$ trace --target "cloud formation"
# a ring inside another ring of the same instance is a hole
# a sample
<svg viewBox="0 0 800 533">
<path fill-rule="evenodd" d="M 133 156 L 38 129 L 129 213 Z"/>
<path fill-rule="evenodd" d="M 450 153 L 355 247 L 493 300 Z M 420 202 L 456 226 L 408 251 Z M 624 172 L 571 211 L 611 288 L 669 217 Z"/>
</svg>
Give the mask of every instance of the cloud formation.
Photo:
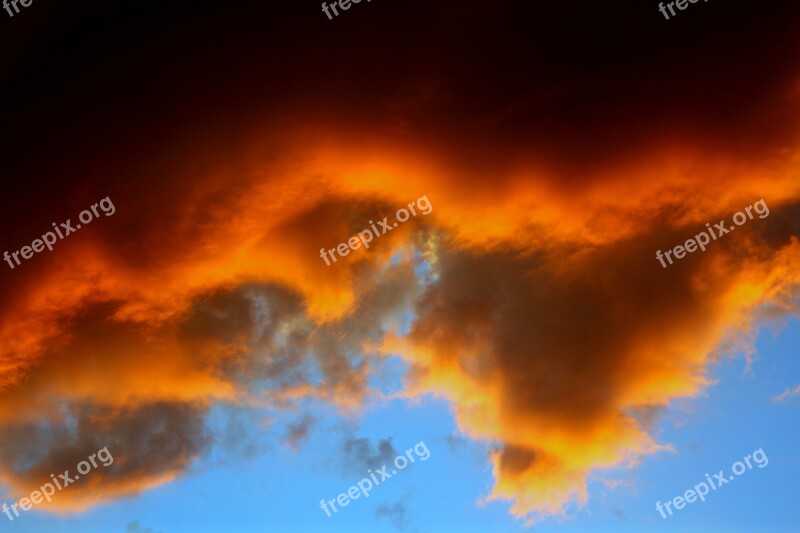
<svg viewBox="0 0 800 533">
<path fill-rule="evenodd" d="M 800 385 L 793 388 L 789 388 L 777 395 L 773 396 L 773 402 L 778 403 L 782 403 L 787 401 L 794 397 L 800 395 Z"/>
<path fill-rule="evenodd" d="M 209 48 L 210 16 L 182 21 L 176 56 L 187 62 L 178 75 L 162 47 L 142 42 L 126 65 L 170 82 L 155 89 L 117 68 L 114 48 L 95 47 L 94 64 L 110 66 L 99 84 L 94 70 L 75 64 L 75 87 L 62 87 L 62 60 L 85 55 L 80 43 L 66 43 L 51 57 L 30 56 L 43 66 L 34 86 L 64 88 L 62 99 L 52 104 L 35 90 L 2 89 L 28 95 L 8 115 L 10 157 L 0 162 L 6 175 L 21 176 L 0 215 L 2 226 L 14 229 L 9 249 L 88 204 L 86 199 L 111 196 L 118 213 L 0 278 L 0 481 L 19 496 L 104 445 L 118 460 L 60 495 L 52 510 L 83 510 L 102 501 L 139 492 L 181 476 L 212 444 L 205 417 L 217 403 L 296 409 L 298 400 L 315 397 L 349 413 L 363 405 L 373 362 L 384 353 L 398 354 L 412 364 L 404 395 L 436 394 L 451 402 L 461 432 L 494 444 L 492 498 L 508 499 L 514 515 L 535 520 L 586 501 L 586 477 L 595 470 L 635 461 L 664 447 L 649 432 L 648 418 L 675 398 L 695 395 L 710 381 L 705 369 L 730 346 L 744 346 L 759 320 L 797 312 L 800 277 L 800 215 L 797 8 L 759 5 L 756 20 L 744 7 L 727 5 L 694 14 L 678 38 L 632 7 L 628 18 L 597 3 L 543 5 L 529 18 L 520 17 L 518 2 L 460 2 L 458 7 L 438 0 L 424 5 L 374 6 L 375 21 L 353 36 L 363 47 L 311 27 L 299 39 L 279 40 L 306 15 L 287 5 L 260 17 L 248 10 L 224 15 L 234 29 L 223 54 Z M 771 216 L 742 227 L 706 251 L 663 270 L 654 255 L 763 197 Z M 425 193 L 435 208 L 429 217 L 414 219 L 329 268 L 318 253 Z M 301 415 L 289 439 L 299 444 L 308 427 Z M 414 24 L 419 48 L 397 47 Z M 320 63 L 318 50 L 325 46 L 342 63 Z M 42 120 L 33 138 L 29 121 L 49 112 L 59 120 Z M 165 9 L 158 14 L 166 24 L 185 15 Z M 274 33 L 254 21 L 281 20 Z M 745 23 L 752 38 L 730 40 Z M 49 159 L 30 148 L 53 145 Z M 281 85 L 260 73 L 280 71 Z M 85 109 L 120 109 L 111 117 Z M 271 53 L 253 57 L 254 42 Z M 200 69 L 190 61 L 209 57 Z"/>
<path fill-rule="evenodd" d="M 369 439 L 363 438 L 348 438 L 343 442 L 342 459 L 342 463 L 344 470 L 347 474 L 358 475 L 363 475 L 370 469 L 377 470 L 384 465 L 391 463 L 398 454 L 391 443 L 391 439 L 382 439 L 378 441 L 374 448 Z"/>
</svg>

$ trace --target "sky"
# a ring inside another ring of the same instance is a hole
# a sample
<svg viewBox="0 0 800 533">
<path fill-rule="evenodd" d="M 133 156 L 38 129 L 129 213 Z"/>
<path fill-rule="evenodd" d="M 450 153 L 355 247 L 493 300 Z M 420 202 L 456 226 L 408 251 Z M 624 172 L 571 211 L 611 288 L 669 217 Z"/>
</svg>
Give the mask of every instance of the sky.
<svg viewBox="0 0 800 533">
<path fill-rule="evenodd" d="M 3 530 L 153 533 L 213 531 L 797 531 L 800 517 L 791 499 L 797 477 L 800 400 L 800 150 L 800 49 L 795 36 L 800 7 L 788 4 L 696 2 L 667 21 L 655 3 L 417 1 L 360 2 L 330 20 L 315 2 L 197 2 L 189 6 L 38 0 L 12 16 L 0 10 L 0 99 L 3 103 L 0 220 L 4 227 L 0 287 L 0 497 L 9 507 L 69 471 L 76 478 L 28 512 L 0 514 Z M 719 472 L 730 480 L 685 507 L 675 499 Z M 333 501 L 386 465 L 391 475 L 331 511 Z M 415 461 L 400 469 L 397 455 Z"/>
</svg>

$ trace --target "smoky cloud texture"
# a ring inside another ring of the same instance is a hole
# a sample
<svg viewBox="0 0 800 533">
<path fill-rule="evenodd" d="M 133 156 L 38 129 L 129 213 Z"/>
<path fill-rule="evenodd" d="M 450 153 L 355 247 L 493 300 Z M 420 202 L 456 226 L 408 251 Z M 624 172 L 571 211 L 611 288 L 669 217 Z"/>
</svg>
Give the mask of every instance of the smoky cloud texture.
<svg viewBox="0 0 800 533">
<path fill-rule="evenodd" d="M 4 460 L 0 477 L 17 493 L 29 493 L 50 480 L 50 475 L 70 471 L 74 478 L 76 465 L 98 450 L 107 448 L 114 461 L 106 467 L 103 463 L 60 493 L 50 505 L 52 509 L 86 509 L 102 501 L 131 494 L 150 486 L 154 486 L 174 478 L 207 450 L 210 440 L 204 428 L 202 409 L 186 404 L 171 404 L 163 402 L 140 406 L 134 409 L 105 409 L 92 405 L 73 405 L 62 409 L 64 418 L 62 422 L 18 423 L 2 427 L 0 454 Z"/>
<path fill-rule="evenodd" d="M 439 282 L 428 289 L 416 308 L 416 319 L 403 350 L 412 362 L 411 389 L 443 391 L 455 401 L 460 428 L 471 436 L 502 441 L 494 457 L 495 495 L 515 498 L 515 513 L 562 513 L 570 502 L 586 502 L 585 480 L 591 470 L 634 461 L 661 448 L 648 433 L 648 417 L 675 397 L 695 395 L 708 382 L 705 365 L 715 360 L 714 348 L 725 336 L 758 316 L 761 300 L 736 302 L 740 309 L 731 309 L 730 291 L 740 282 L 741 269 L 748 269 L 755 253 L 766 263 L 770 262 L 790 312 L 797 313 L 797 273 L 782 270 L 778 256 L 790 250 L 796 261 L 798 238 L 785 229 L 773 245 L 758 235 L 739 235 L 752 249 L 742 254 L 743 242 L 718 243 L 717 257 L 706 262 L 694 260 L 669 276 L 641 260 L 653 256 L 652 243 L 663 238 L 660 232 L 586 251 L 524 256 L 520 251 L 476 254 L 441 247 L 435 263 Z"/>
<path fill-rule="evenodd" d="M 367 438 L 349 438 L 344 441 L 342 448 L 342 453 L 343 457 L 342 464 L 346 473 L 354 475 L 361 475 L 369 469 L 377 469 L 385 464 L 389 464 L 398 454 L 391 443 L 391 439 L 381 439 L 374 445 Z"/>
</svg>

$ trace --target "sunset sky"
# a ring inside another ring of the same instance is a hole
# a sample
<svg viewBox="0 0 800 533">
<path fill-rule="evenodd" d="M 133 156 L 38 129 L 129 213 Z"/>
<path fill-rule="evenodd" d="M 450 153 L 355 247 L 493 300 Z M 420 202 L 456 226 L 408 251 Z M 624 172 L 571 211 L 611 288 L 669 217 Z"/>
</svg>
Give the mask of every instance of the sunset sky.
<svg viewBox="0 0 800 533">
<path fill-rule="evenodd" d="M 800 5 L 699 2 L 667 21 L 653 2 L 363 1 L 329 21 L 316 1 L 161 4 L 38 0 L 12 17 L 0 10 L 3 252 L 19 252 L 68 219 L 82 227 L 19 264 L 0 262 L 0 493 L 9 506 L 105 446 L 115 458 L 12 521 L 0 514 L 3 530 L 25 532 L 498 531 L 798 531 L 800 514 L 794 500 L 800 468 L 800 46 L 796 38 Z M 319 506 L 421 442 L 431 453 L 329 517 Z M 655 508 L 758 450 L 770 460 L 664 519 Z M 328 266 L 320 254 L 423 198 L 431 207 Z M 722 221 L 729 232 L 664 268 L 656 257 Z M 96 204 L 114 207 L 85 222 L 78 214 Z M 755 205 L 766 209 L 734 226 L 733 215 Z"/>
</svg>

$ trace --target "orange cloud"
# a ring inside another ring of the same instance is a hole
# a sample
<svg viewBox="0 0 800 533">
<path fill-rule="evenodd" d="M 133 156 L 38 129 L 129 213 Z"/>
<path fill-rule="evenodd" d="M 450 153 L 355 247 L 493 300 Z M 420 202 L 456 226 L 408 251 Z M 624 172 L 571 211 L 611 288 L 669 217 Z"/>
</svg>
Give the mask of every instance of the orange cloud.
<svg viewBox="0 0 800 533">
<path fill-rule="evenodd" d="M 704 173 L 701 154 L 685 155 L 664 166 L 665 152 L 652 152 L 652 163 L 611 169 L 577 191 L 557 184 L 557 180 L 524 166 L 490 178 L 481 170 L 446 163 L 422 150 L 365 141 L 370 157 L 358 158 L 351 148 L 321 139 L 300 165 L 287 160 L 256 165 L 260 170 L 226 192 L 218 175 L 206 176 L 179 201 L 147 209 L 149 199 L 115 196 L 118 214 L 95 233 L 77 234 L 50 265 L 13 273 L 24 281 L 1 325 L 8 338 L 0 417 L 8 432 L 32 417 L 57 426 L 65 421 L 55 399 L 77 414 L 87 405 L 113 412 L 191 406 L 199 419 L 213 402 L 265 402 L 277 407 L 310 395 L 353 410 L 364 400 L 369 366 L 352 362 L 372 345 L 402 356 L 413 364 L 406 395 L 433 392 L 451 400 L 462 432 L 500 445 L 491 458 L 496 482 L 491 498 L 512 499 L 512 513 L 534 518 L 563 512 L 571 502 L 585 503 L 587 475 L 663 449 L 638 422 L 635 414 L 699 392 L 709 381 L 704 371 L 718 346 L 770 302 L 793 312 L 791 295 L 798 285 L 799 237 L 790 224 L 800 196 L 791 153 L 762 171 L 745 161 L 715 159 Z M 669 248 L 763 196 L 772 212 L 664 271 L 655 258 L 655 250 Z M 319 256 L 319 248 L 333 246 L 425 193 L 435 209 L 328 268 Z M 192 460 L 184 456 L 180 462 L 108 482 L 105 497 L 136 491 L 170 480 Z M 409 336 L 385 335 L 399 312 L 413 308 L 415 319 Z M 301 370 L 310 363 L 323 370 L 324 384 L 312 384 Z M 278 380 L 280 386 L 266 395 L 250 384 L 264 378 Z M 21 490 L 37 476 L 18 477 L 7 470 L 3 479 Z M 430 264 L 433 277 L 425 283 L 412 270 L 422 259 Z M 88 501 L 78 489 L 63 505 L 80 509 Z M 118 438 L 122 456 L 134 442 Z M 36 475 L 56 466 L 43 460 Z M 643 185 L 641 174 L 659 177 Z"/>
<path fill-rule="evenodd" d="M 216 93 L 207 84 L 170 63 L 152 68 L 177 86 L 158 86 L 157 101 L 171 112 L 162 122 L 131 117 L 137 110 L 84 126 L 95 135 L 132 124 L 100 150 L 88 133 L 56 153 L 69 167 L 41 171 L 65 178 L 41 208 L 39 191 L 13 198 L 22 208 L 0 215 L 22 243 L 49 227 L 55 204 L 71 217 L 91 199 L 110 195 L 118 211 L 0 278 L 0 479 L 17 497 L 101 447 L 109 446 L 118 462 L 64 493 L 56 509 L 76 510 L 167 482 L 181 474 L 211 446 L 203 421 L 215 402 L 289 409 L 297 400 L 314 396 L 349 412 L 362 405 L 376 352 L 395 353 L 412 363 L 405 396 L 434 393 L 450 401 L 462 432 L 495 443 L 493 497 L 510 500 L 513 514 L 535 520 L 587 501 L 586 476 L 663 449 L 640 420 L 676 398 L 695 395 L 710 382 L 705 370 L 726 344 L 748 334 L 761 318 L 797 312 L 800 202 L 796 28 L 779 7 L 763 7 L 757 21 L 746 15 L 754 39 L 734 42 L 723 58 L 715 47 L 744 8 L 729 5 L 719 24 L 686 31 L 685 40 L 665 45 L 664 34 L 620 19 L 612 29 L 594 22 L 604 7 L 589 3 L 581 20 L 557 3 L 541 4 L 543 26 L 532 34 L 512 9 L 467 2 L 455 11 L 435 1 L 427 18 L 410 9 L 398 14 L 405 23 L 420 22 L 419 53 L 399 54 L 392 38 L 381 48 L 346 46 L 347 63 L 320 63 L 317 50 L 329 45 L 317 30 L 282 43 L 249 41 L 250 33 L 222 53 Z M 763 197 L 772 212 L 664 270 L 654 256 Z M 328 268 L 318 250 L 334 246 L 424 194 L 435 208 Z M 229 85 L 232 51 L 270 50 L 269 58 L 243 59 L 238 72 L 248 88 Z M 32 102 L 9 111 L 9 131 L 29 132 Z M 452 16 L 469 29 L 490 20 L 503 39 L 477 32 L 441 32 Z M 390 32 L 403 41 L 409 25 L 392 20 L 364 31 Z M 255 71 L 286 72 L 281 84 L 248 82 Z M 226 121 L 209 118 L 207 102 L 225 102 Z M 194 20 L 183 30 L 205 42 L 208 28 Z M 191 92 L 203 105 L 171 110 Z M 409 311 L 414 318 L 407 336 L 397 333 Z M 154 451 L 149 441 L 161 442 L 168 452 Z M 73 86 L 97 86 L 90 76 Z M 69 114 L 57 121 L 75 129 Z M 75 121 L 88 120 L 82 105 Z M 552 60 L 554 41 L 563 55 Z"/>
</svg>

